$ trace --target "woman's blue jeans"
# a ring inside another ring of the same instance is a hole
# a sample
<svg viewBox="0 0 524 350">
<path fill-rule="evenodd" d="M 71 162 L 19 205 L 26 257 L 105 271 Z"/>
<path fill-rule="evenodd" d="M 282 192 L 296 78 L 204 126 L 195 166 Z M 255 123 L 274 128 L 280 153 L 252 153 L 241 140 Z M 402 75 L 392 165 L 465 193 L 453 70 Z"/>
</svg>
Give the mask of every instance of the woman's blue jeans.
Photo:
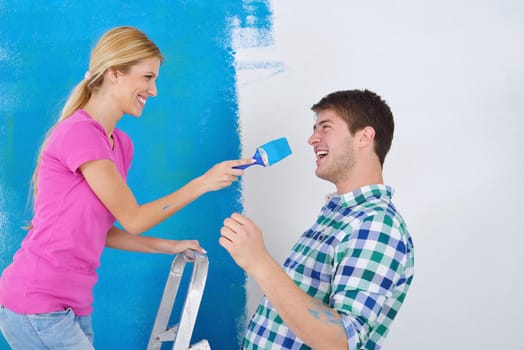
<svg viewBox="0 0 524 350">
<path fill-rule="evenodd" d="M 94 334 L 93 332 L 91 316 L 76 316 L 70 308 L 62 311 L 40 314 L 18 314 L 7 309 L 0 304 L 0 328 L 6 340 L 13 350 L 38 349 L 47 349 L 94 350 L 93 344 Z"/>
</svg>

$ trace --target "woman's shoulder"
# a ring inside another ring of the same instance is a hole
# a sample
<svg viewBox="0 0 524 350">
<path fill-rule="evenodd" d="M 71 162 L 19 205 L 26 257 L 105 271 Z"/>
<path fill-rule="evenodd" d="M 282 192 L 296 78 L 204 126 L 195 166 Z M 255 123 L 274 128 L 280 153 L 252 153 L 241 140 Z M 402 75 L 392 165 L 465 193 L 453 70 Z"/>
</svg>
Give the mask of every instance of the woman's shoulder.
<svg viewBox="0 0 524 350">
<path fill-rule="evenodd" d="M 96 129 L 105 133 L 103 128 L 97 121 L 93 119 L 83 110 L 79 109 L 72 114 L 68 117 L 57 124 L 56 128 L 66 129 L 67 130 L 79 128 L 83 128 L 87 127 Z"/>
<path fill-rule="evenodd" d="M 94 143 L 101 144 L 108 141 L 105 132 L 102 126 L 83 111 L 80 110 L 75 112 L 67 118 L 61 121 L 55 126 L 50 135 L 48 141 L 48 148 L 69 146 L 77 144 L 81 144 L 85 145 Z"/>
</svg>

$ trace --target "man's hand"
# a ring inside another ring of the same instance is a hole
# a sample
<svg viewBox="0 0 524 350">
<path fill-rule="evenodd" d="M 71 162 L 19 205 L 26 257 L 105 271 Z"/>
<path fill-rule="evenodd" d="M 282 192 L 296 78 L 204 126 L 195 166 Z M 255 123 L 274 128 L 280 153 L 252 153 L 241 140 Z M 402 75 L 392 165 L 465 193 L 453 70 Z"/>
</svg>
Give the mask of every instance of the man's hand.
<svg viewBox="0 0 524 350">
<path fill-rule="evenodd" d="M 220 231 L 221 235 L 219 241 L 220 245 L 226 249 L 238 265 L 242 268 L 249 274 L 253 274 L 256 268 L 264 266 L 264 262 L 269 256 L 264 243 L 261 229 L 252 221 L 246 217 L 237 213 L 233 213 L 230 217 L 226 218 Z"/>
</svg>

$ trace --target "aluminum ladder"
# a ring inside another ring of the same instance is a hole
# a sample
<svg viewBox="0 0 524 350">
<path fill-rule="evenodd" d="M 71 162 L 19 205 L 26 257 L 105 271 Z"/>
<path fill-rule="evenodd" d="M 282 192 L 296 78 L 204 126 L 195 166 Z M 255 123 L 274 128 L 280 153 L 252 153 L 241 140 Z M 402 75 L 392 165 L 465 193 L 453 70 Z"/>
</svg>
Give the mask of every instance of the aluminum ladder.
<svg viewBox="0 0 524 350">
<path fill-rule="evenodd" d="M 209 350 L 211 349 L 207 340 L 202 340 L 190 346 L 191 339 L 198 312 L 206 282 L 209 264 L 207 256 L 191 250 L 186 250 L 185 252 L 177 255 L 174 259 L 169 273 L 148 345 L 146 350 L 160 350 L 163 342 L 173 342 L 172 350 Z M 179 323 L 172 327 L 168 327 L 168 323 L 171 315 L 177 293 L 186 263 L 194 263 L 190 282 L 189 283 L 187 294 L 182 310 Z"/>
</svg>

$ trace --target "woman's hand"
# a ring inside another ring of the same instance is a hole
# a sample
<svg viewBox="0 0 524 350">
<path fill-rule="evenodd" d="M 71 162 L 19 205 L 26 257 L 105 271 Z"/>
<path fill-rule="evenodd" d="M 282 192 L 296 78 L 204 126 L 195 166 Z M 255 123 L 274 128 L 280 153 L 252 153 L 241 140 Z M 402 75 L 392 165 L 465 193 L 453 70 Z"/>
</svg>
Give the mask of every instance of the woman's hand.
<svg viewBox="0 0 524 350">
<path fill-rule="evenodd" d="M 196 240 L 162 240 L 159 246 L 159 249 L 165 250 L 161 253 L 170 254 L 178 254 L 183 252 L 188 249 L 204 254 L 208 253 L 198 244 L 200 243 Z"/>
<path fill-rule="evenodd" d="M 241 160 L 230 160 L 221 162 L 215 165 L 199 178 L 198 180 L 201 181 L 203 188 L 205 192 L 214 191 L 230 186 L 233 182 L 237 180 L 239 176 L 243 176 L 244 170 L 239 169 L 235 169 L 234 167 L 253 163 L 256 160 L 252 159 L 243 159 Z"/>
</svg>

